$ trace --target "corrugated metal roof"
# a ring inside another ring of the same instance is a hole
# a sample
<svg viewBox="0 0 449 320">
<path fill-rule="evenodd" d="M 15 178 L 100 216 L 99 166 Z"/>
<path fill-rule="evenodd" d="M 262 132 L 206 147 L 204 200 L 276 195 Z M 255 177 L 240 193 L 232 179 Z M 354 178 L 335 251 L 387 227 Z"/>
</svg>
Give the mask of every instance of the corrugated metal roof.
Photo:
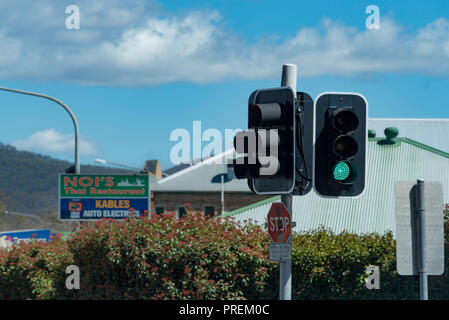
<svg viewBox="0 0 449 320">
<path fill-rule="evenodd" d="M 370 118 L 368 121 L 368 128 L 375 130 L 378 137 L 384 137 L 384 129 L 388 127 L 394 127 L 398 128 L 400 137 L 406 137 L 449 153 L 449 128 L 449 119 L 396 119 Z"/>
<path fill-rule="evenodd" d="M 221 184 L 211 183 L 212 178 L 218 174 L 226 172 L 225 159 L 234 153 L 232 149 L 226 151 L 186 168 L 160 180 L 152 178 L 152 190 L 155 192 L 221 192 Z M 398 127 L 400 137 L 407 137 L 443 151 L 449 152 L 449 119 L 368 119 L 368 128 L 376 130 L 377 136 L 384 137 L 384 129 L 387 127 Z M 239 180 L 235 179 L 226 183 L 224 188 L 226 192 L 243 192 L 250 193 L 246 180 Z"/>
<path fill-rule="evenodd" d="M 367 176 L 367 183 L 365 193 L 357 198 L 332 199 L 319 197 L 313 190 L 305 196 L 293 196 L 293 221 L 296 221 L 296 233 L 316 229 L 320 226 L 331 229 L 334 233 L 339 233 L 345 230 L 352 233 L 362 234 L 374 232 L 382 234 L 387 231 L 395 231 L 394 185 L 395 181 L 415 181 L 419 178 L 430 181 L 440 181 L 443 185 L 443 198 L 445 203 L 449 202 L 449 154 L 406 138 L 400 138 L 401 143 L 396 146 L 382 146 L 377 144 L 378 139 L 370 139 L 368 145 Z M 279 201 L 280 197 L 275 197 L 265 201 L 228 213 L 234 215 L 239 221 L 252 220 L 262 225 L 264 222 L 272 201 Z"/>
</svg>

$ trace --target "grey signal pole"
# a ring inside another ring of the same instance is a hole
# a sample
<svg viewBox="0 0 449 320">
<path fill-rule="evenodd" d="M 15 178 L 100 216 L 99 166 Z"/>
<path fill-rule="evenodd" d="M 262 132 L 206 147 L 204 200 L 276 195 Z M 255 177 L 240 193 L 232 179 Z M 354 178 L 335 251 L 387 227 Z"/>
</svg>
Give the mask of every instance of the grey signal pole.
<svg viewBox="0 0 449 320">
<path fill-rule="evenodd" d="M 42 94 L 31 92 L 8 88 L 0 87 L 0 90 L 17 93 L 21 94 L 34 96 L 48 99 L 58 104 L 64 108 L 69 114 L 74 124 L 75 132 L 75 173 L 78 174 L 80 173 L 79 152 L 78 144 L 79 140 L 79 133 L 77 121 L 73 113 L 70 109 L 70 108 L 60 101 L 50 96 L 49 96 Z"/>
<path fill-rule="evenodd" d="M 291 300 L 292 286 L 291 287 L 292 279 L 292 260 L 280 260 L 280 300 Z M 290 86 L 296 97 L 296 89 L 297 69 L 296 65 L 292 64 L 283 65 L 282 75 L 281 86 Z M 292 193 L 281 195 L 281 201 L 285 206 L 289 212 L 291 216 L 291 221 L 293 216 L 292 211 Z M 292 242 L 292 235 L 290 235 L 287 242 L 291 244 Z"/>
<path fill-rule="evenodd" d="M 424 191 L 424 180 L 420 179 L 417 182 L 417 208 L 418 242 L 419 253 L 418 256 L 418 270 L 420 281 L 420 296 L 421 300 L 428 300 L 428 273 L 427 269 L 425 251 L 426 245 L 426 237 L 425 214 Z"/>
</svg>

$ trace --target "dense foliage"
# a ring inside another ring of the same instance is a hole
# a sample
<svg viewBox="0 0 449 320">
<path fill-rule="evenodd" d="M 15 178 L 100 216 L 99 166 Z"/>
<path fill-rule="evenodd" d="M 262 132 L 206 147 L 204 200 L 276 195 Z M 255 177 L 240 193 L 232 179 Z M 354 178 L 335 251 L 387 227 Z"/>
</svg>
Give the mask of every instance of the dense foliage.
<svg viewBox="0 0 449 320">
<path fill-rule="evenodd" d="M 277 299 L 279 295 L 279 264 L 268 261 L 268 245 L 270 241 L 265 230 L 252 224 L 239 224 L 230 219 L 211 219 L 196 213 L 190 213 L 181 220 L 166 216 L 150 220 L 130 219 L 124 222 L 104 220 L 86 225 L 66 241 L 59 238 L 49 243 L 20 244 L 8 251 L 0 249 L 0 299 L 241 299 Z M 320 229 L 306 234 L 295 234 L 293 238 L 293 299 L 419 299 L 418 278 L 411 276 L 399 276 L 396 271 L 395 244 L 392 234 L 359 236 L 345 233 L 335 235 L 328 231 Z M 446 269 L 445 276 L 431 277 L 429 297 L 433 299 L 449 299 L 449 274 Z M 368 290 L 365 285 L 365 270 L 368 265 L 380 266 L 380 290 Z M 80 270 L 80 290 L 67 290 L 65 284 L 67 275 L 65 271 L 68 265 L 77 265 Z M 446 223 L 446 243 L 448 243 L 448 224 Z"/>
</svg>

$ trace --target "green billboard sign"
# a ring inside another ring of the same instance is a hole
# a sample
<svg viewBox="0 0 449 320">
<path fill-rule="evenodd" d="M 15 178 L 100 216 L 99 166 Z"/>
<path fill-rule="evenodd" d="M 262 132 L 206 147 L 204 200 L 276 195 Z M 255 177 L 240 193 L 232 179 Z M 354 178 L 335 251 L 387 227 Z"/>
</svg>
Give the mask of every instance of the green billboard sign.
<svg viewBox="0 0 449 320">
<path fill-rule="evenodd" d="M 66 175 L 62 174 L 59 178 L 59 193 L 60 197 L 81 198 L 149 198 L 149 175 Z"/>
</svg>

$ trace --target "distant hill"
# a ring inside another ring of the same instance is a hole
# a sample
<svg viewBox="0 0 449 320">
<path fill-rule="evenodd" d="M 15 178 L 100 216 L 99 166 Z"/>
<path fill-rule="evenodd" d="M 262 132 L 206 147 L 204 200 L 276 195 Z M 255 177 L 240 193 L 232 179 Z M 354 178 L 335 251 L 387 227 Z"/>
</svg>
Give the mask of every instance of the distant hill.
<svg viewBox="0 0 449 320">
<path fill-rule="evenodd" d="M 51 212 L 55 212 L 58 207 L 58 174 L 65 174 L 65 169 L 73 165 L 72 163 L 55 159 L 47 156 L 25 151 L 20 151 L 9 145 L 0 144 L 0 201 L 6 205 L 7 210 L 17 212 L 39 214 Z M 80 169 L 83 174 L 134 174 L 134 171 L 112 168 L 101 166 L 82 165 Z"/>
</svg>

